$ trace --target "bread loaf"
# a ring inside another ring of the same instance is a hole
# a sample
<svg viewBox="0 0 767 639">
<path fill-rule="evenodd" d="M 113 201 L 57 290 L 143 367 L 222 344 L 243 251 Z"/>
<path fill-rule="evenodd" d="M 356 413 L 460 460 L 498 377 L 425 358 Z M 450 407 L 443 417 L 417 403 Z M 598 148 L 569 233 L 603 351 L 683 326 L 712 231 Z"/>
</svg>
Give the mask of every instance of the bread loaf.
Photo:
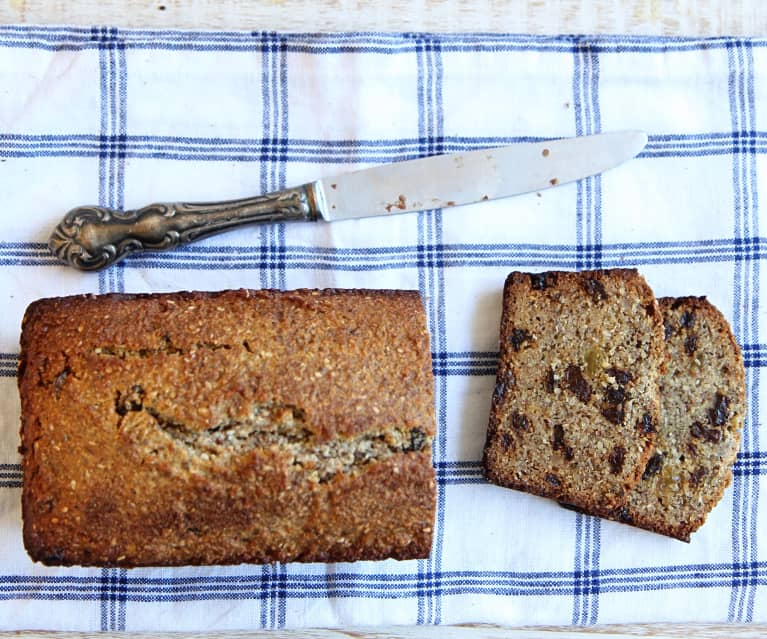
<svg viewBox="0 0 767 639">
<path fill-rule="evenodd" d="M 510 273 L 504 286 L 497 382 L 493 396 L 483 463 L 487 479 L 494 483 L 548 497 L 593 513 L 607 512 L 623 504 L 644 471 L 654 445 L 660 413 L 658 383 L 664 357 L 663 326 L 659 309 L 651 289 L 636 271 L 617 269 L 579 272 Z"/>
<path fill-rule="evenodd" d="M 22 418 L 24 544 L 32 558 L 50 565 L 135 566 L 425 558 L 429 555 L 435 506 L 435 481 L 430 448 L 434 434 L 433 383 L 429 341 L 423 307 L 418 294 L 412 291 L 304 290 L 289 292 L 240 290 L 212 293 L 82 296 L 40 300 L 29 306 L 23 323 L 19 378 Z"/>
</svg>

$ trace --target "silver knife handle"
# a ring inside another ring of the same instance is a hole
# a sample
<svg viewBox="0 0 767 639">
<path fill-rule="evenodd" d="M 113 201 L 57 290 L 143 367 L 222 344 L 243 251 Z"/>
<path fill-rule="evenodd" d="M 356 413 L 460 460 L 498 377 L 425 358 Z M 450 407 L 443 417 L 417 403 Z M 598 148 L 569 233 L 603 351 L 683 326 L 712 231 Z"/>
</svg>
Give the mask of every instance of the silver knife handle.
<svg viewBox="0 0 767 639">
<path fill-rule="evenodd" d="M 81 270 L 96 270 L 112 265 L 128 255 L 148 250 L 155 251 L 171 249 L 245 224 L 290 221 L 313 221 L 319 218 L 312 184 L 305 185 L 255 197 L 215 203 L 157 203 L 139 209 L 124 211 L 95 206 L 82 206 L 69 211 L 53 232 L 49 240 L 49 249 L 62 261 Z"/>
</svg>

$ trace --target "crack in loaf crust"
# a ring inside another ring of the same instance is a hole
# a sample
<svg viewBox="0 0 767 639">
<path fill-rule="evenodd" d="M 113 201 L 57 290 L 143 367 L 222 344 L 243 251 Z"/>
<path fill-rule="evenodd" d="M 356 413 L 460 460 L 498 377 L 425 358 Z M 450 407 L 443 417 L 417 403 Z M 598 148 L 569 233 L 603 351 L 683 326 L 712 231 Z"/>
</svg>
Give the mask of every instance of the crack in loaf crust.
<svg viewBox="0 0 767 639">
<path fill-rule="evenodd" d="M 608 512 L 624 503 L 627 494 L 639 480 L 652 451 L 660 415 L 658 381 L 664 357 L 662 319 L 652 291 L 636 270 L 616 269 L 603 271 L 528 273 L 513 272 L 508 277 L 504 286 L 499 365 L 483 459 L 486 478 L 494 483 L 548 497 L 593 513 Z"/>
<path fill-rule="evenodd" d="M 664 320 L 666 347 L 669 355 L 665 374 L 661 377 L 661 400 L 662 414 L 656 446 L 640 481 L 630 495 L 627 505 L 613 516 L 618 520 L 686 541 L 704 522 L 708 513 L 720 499 L 732 479 L 732 467 L 738 451 L 746 407 L 744 366 L 741 353 L 727 321 L 718 309 L 702 297 L 660 298 L 659 304 Z"/>
<path fill-rule="evenodd" d="M 306 290 L 289 292 L 240 290 L 212 293 L 82 296 L 41 300 L 29 306 L 23 323 L 19 377 L 22 413 L 24 543 L 32 558 L 51 565 L 131 566 L 425 558 L 430 551 L 435 503 L 435 483 L 430 451 L 434 433 L 433 382 L 428 331 L 420 297 L 414 291 Z"/>
</svg>

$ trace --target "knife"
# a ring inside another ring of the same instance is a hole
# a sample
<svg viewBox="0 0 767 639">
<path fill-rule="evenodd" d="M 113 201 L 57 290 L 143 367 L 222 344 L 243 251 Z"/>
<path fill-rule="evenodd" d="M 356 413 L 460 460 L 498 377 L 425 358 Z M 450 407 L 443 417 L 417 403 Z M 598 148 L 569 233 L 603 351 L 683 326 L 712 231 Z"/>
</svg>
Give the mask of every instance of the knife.
<svg viewBox="0 0 767 639">
<path fill-rule="evenodd" d="M 470 204 L 549 188 L 600 173 L 636 156 L 647 143 L 646 133 L 639 131 L 625 131 L 546 141 L 520 143 L 502 147 L 428 157 L 388 164 L 315 181 L 300 186 L 250 198 L 212 203 L 158 203 L 134 210 L 122 211 L 96 206 L 77 207 L 68 212 L 50 236 L 49 248 L 62 261 L 81 270 L 96 270 L 112 265 L 130 254 L 171 249 L 245 224 L 290 221 L 335 221 L 374 216 L 382 216 Z"/>
</svg>

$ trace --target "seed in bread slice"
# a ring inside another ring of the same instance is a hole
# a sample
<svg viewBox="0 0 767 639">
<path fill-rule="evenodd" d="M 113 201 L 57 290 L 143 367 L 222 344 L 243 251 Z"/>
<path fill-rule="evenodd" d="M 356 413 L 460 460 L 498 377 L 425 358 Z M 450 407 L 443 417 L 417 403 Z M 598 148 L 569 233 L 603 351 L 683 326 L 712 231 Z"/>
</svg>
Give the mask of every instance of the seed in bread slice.
<svg viewBox="0 0 767 639">
<path fill-rule="evenodd" d="M 744 365 L 740 350 L 723 314 L 703 297 L 669 297 L 658 300 L 664 320 L 666 347 L 669 355 L 666 372 L 661 379 L 661 417 L 655 449 L 646 466 L 642 479 L 629 496 L 628 504 L 616 514 L 619 520 L 685 541 L 701 526 L 732 480 L 732 469 L 739 447 L 746 406 Z"/>
<path fill-rule="evenodd" d="M 660 413 L 658 382 L 665 355 L 661 314 L 651 289 L 636 270 L 616 269 L 578 272 L 510 273 L 504 287 L 499 363 L 483 459 L 485 475 L 493 483 L 552 498 L 590 512 L 605 512 L 620 506 L 644 472 L 654 444 Z"/>
</svg>

